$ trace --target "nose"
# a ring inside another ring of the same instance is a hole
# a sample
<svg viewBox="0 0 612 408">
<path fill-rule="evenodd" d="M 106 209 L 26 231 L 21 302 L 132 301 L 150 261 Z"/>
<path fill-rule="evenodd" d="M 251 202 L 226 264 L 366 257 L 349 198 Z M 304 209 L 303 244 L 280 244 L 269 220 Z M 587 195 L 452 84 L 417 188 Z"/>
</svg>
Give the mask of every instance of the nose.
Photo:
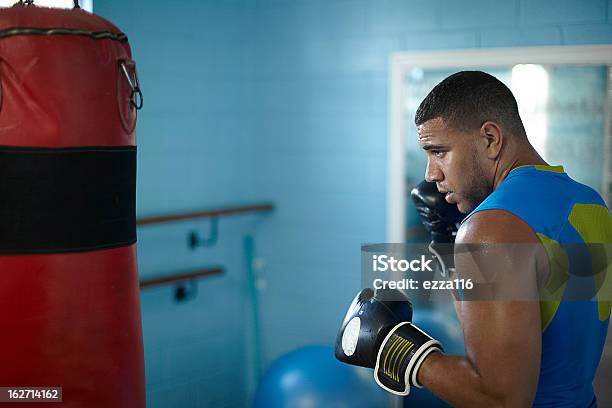
<svg viewBox="0 0 612 408">
<path fill-rule="evenodd" d="M 425 173 L 425 180 L 428 182 L 439 182 L 443 180 L 443 174 L 441 170 L 428 158 L 427 163 L 427 165 Z"/>
</svg>

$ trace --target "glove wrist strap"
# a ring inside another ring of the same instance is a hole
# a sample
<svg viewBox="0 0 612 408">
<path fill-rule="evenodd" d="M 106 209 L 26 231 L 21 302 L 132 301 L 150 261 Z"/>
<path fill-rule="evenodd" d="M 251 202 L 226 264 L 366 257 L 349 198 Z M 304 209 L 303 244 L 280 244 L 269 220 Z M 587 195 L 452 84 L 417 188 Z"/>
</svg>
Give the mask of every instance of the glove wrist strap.
<svg viewBox="0 0 612 408">
<path fill-rule="evenodd" d="M 409 395 L 410 386 L 422 387 L 417 378 L 418 371 L 427 356 L 434 351 L 441 351 L 442 347 L 440 343 L 415 326 L 408 322 L 402 322 L 395 326 L 386 336 L 378 352 L 374 374 L 376 382 L 385 390 L 398 395 Z"/>
</svg>

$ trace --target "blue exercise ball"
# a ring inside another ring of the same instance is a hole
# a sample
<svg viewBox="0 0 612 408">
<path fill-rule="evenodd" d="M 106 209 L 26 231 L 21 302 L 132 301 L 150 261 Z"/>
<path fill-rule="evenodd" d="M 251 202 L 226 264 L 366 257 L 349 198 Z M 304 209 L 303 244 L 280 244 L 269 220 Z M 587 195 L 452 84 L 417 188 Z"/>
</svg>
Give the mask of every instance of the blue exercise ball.
<svg viewBox="0 0 612 408">
<path fill-rule="evenodd" d="M 451 314 L 433 310 L 421 310 L 415 312 L 413 316 L 413 323 L 441 343 L 446 354 L 463 355 L 464 351 L 463 335 L 458 320 Z M 404 398 L 403 408 L 423 407 L 432 408 L 446 408 L 451 406 L 438 398 L 425 388 L 421 389 L 413 387 L 409 395 Z"/>
<path fill-rule="evenodd" d="M 333 348 L 326 346 L 306 346 L 285 354 L 273 363 L 260 380 L 254 399 L 254 408 L 312 408 L 316 407 L 353 408 L 361 407 L 366 408 L 386 407 L 389 395 L 375 384 L 372 370 L 348 365 L 338 361 L 335 357 Z"/>
</svg>

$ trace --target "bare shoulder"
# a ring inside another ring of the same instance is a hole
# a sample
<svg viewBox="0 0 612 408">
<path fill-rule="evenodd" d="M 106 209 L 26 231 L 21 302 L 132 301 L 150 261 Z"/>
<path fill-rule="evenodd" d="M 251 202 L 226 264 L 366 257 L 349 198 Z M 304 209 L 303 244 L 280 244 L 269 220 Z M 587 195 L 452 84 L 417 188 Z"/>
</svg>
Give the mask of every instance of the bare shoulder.
<svg viewBox="0 0 612 408">
<path fill-rule="evenodd" d="M 489 291 L 481 297 L 495 299 L 537 300 L 537 289 L 548 276 L 548 261 L 545 249 L 533 229 L 524 221 L 512 213 L 502 210 L 484 210 L 476 213 L 463 223 L 457 234 L 455 250 L 455 264 L 457 272 L 463 277 L 470 278 L 487 283 Z M 482 292 L 473 292 L 474 297 L 480 296 Z"/>
<path fill-rule="evenodd" d="M 456 241 L 457 244 L 483 243 L 538 243 L 539 241 L 534 231 L 527 223 L 517 216 L 505 210 L 483 210 L 474 214 L 462 224 L 457 234 Z"/>
</svg>

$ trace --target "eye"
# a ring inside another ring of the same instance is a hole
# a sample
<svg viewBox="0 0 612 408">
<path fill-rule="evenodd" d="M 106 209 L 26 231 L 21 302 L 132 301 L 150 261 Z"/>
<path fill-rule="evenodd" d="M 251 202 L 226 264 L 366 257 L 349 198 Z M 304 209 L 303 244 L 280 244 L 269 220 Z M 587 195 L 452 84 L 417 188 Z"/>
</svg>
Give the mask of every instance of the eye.
<svg viewBox="0 0 612 408">
<path fill-rule="evenodd" d="M 435 157 L 440 158 L 444 157 L 444 156 L 446 152 L 437 150 L 432 150 L 431 152 Z"/>
</svg>

